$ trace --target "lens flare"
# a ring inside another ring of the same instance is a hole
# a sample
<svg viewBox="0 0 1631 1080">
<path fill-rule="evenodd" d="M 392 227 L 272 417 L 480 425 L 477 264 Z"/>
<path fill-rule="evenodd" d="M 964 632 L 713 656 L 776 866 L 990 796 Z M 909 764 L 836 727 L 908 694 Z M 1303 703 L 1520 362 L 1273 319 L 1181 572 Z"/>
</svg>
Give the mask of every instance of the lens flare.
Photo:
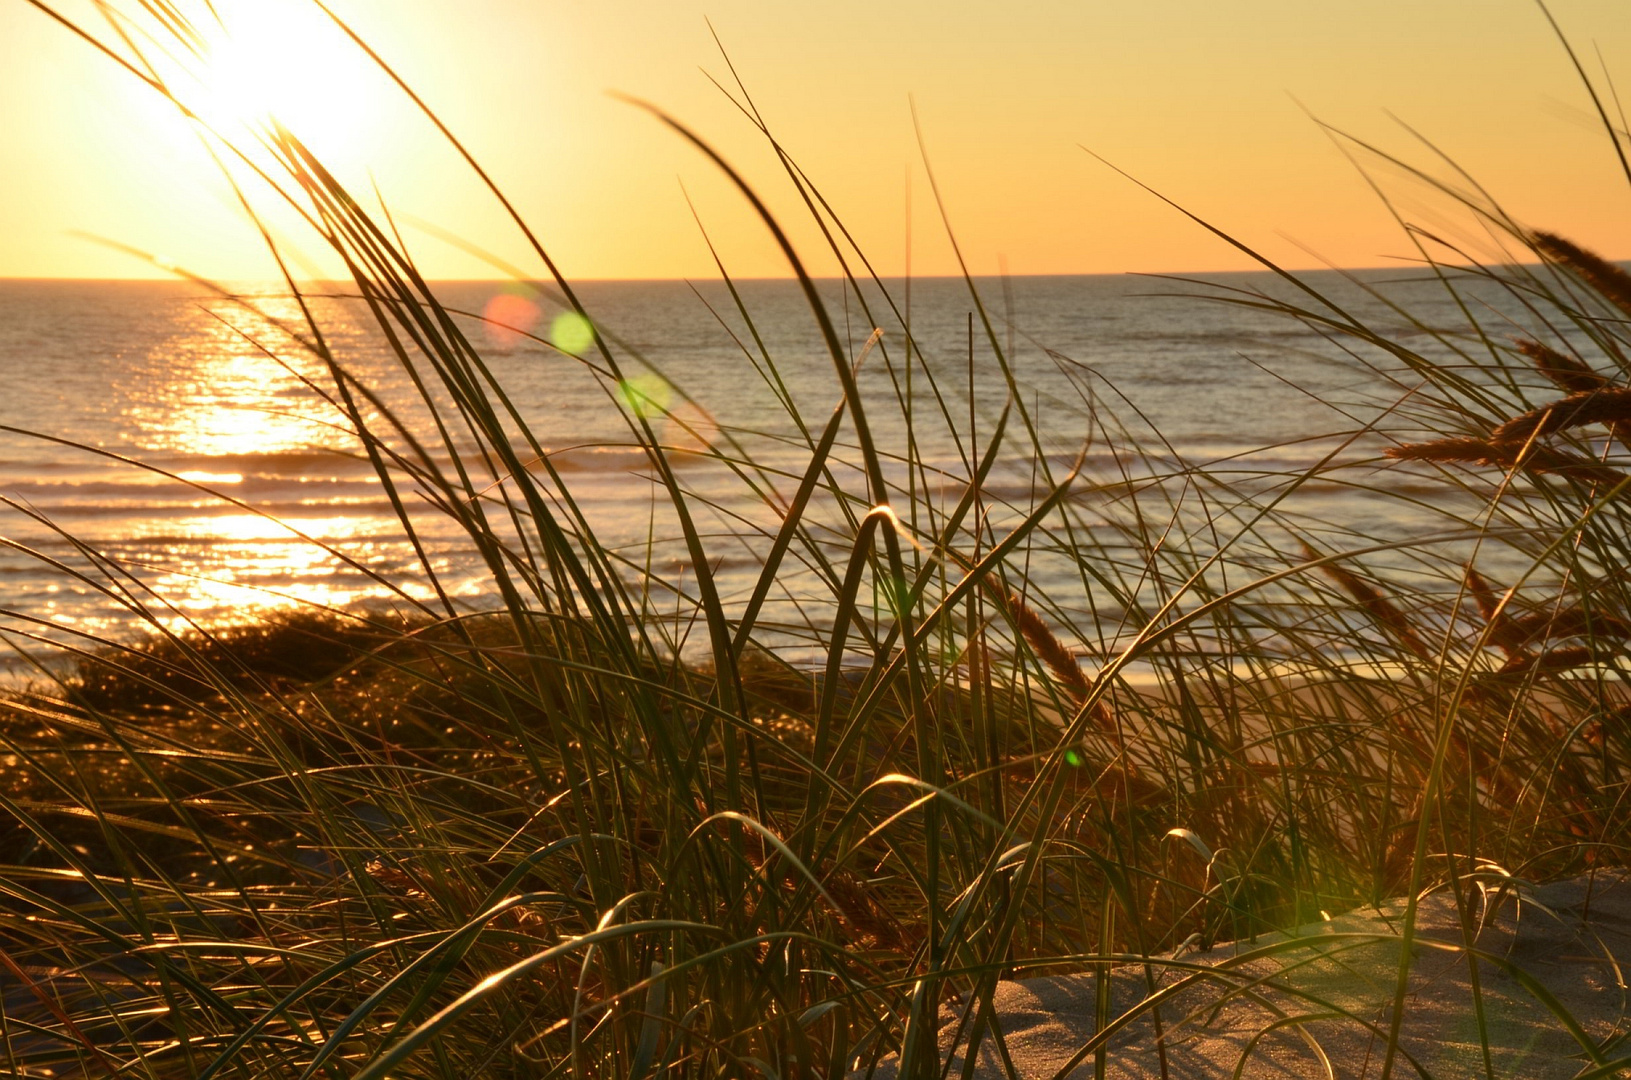
<svg viewBox="0 0 1631 1080">
<path fill-rule="evenodd" d="M 672 396 L 672 389 L 662 377 L 651 372 L 620 381 L 618 385 L 619 395 L 626 406 L 639 417 L 648 419 L 665 415 Z"/>
<path fill-rule="evenodd" d="M 511 348 L 536 325 L 541 315 L 539 307 L 527 298 L 507 291 L 490 298 L 483 310 L 486 334 L 490 343 L 498 348 Z"/>
<path fill-rule="evenodd" d="M 552 322 L 550 329 L 549 340 L 560 351 L 573 356 L 581 356 L 593 345 L 594 337 L 593 327 L 587 318 L 573 310 L 559 314 Z"/>
</svg>

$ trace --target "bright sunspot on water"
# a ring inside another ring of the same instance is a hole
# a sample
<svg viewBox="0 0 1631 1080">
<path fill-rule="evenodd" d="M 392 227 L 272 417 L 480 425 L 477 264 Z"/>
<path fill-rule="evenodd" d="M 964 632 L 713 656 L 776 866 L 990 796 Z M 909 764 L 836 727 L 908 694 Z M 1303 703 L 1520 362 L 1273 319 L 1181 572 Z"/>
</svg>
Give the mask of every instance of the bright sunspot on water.
<svg viewBox="0 0 1631 1080">
<path fill-rule="evenodd" d="M 261 347 L 276 348 L 284 338 L 267 319 L 227 304 L 217 309 L 222 319 L 198 316 L 153 348 L 147 365 L 146 400 L 127 407 L 127 418 L 140 430 L 143 449 L 223 459 L 206 465 L 190 463 L 182 478 L 214 486 L 242 483 L 245 475 L 232 459 L 242 456 L 304 451 L 314 447 L 333 447 L 339 437 L 330 421 L 337 419 L 310 404 L 295 373 L 265 354 Z M 253 301 L 264 315 L 283 320 L 297 319 L 300 311 L 293 301 L 264 297 Z"/>
<path fill-rule="evenodd" d="M 244 476 L 240 473 L 215 473 L 203 471 L 189 470 L 177 474 L 181 480 L 202 484 L 214 486 L 230 485 L 243 483 Z"/>
</svg>

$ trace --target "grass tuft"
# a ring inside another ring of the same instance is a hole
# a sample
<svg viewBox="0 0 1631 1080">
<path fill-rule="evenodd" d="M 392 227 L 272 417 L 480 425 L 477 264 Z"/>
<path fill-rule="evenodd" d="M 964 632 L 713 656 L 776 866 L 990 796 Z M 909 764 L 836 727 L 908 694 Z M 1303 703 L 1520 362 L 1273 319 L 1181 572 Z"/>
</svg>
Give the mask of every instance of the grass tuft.
<svg viewBox="0 0 1631 1080">
<path fill-rule="evenodd" d="M 1429 264 L 1466 324 L 1435 326 L 1360 279 L 1328 294 L 1275 266 L 1282 292 L 1209 288 L 1209 298 L 1275 312 L 1316 333 L 1374 392 L 1311 468 L 1188 463 L 1086 366 L 1047 350 L 1015 351 L 970 278 L 967 356 L 935 358 L 859 252 L 816 185 L 769 142 L 824 239 L 856 337 L 763 201 L 698 134 L 657 115 L 735 179 L 784 251 L 833 376 L 819 403 L 799 403 L 748 293 L 730 284 L 748 366 L 783 410 L 751 432 L 724 426 L 674 447 L 668 425 L 694 403 L 629 393 L 632 376 L 660 365 L 599 320 L 495 187 L 586 339 L 572 350 L 660 493 L 644 551 L 603 541 L 530 420 L 489 364 L 476 321 L 447 306 L 405 252 L 386 211 L 348 189 L 288 130 L 212 134 L 212 145 L 301 215 L 350 269 L 349 312 L 367 322 L 412 400 L 399 406 L 334 353 L 316 296 L 286 280 L 301 321 L 257 344 L 323 375 L 312 397 L 371 464 L 429 588 L 401 614 L 294 612 L 264 625 L 79 643 L 71 677 L 8 694 L 0 711 L 0 1068 L 17 1076 L 250 1077 L 842 1076 L 890 1060 L 909 1076 L 945 1075 L 937 1031 L 951 1013 L 964 1041 L 1002 1048 L 991 1005 L 1000 979 L 1141 963 L 1152 1009 L 1173 995 L 1180 948 L 1240 939 L 1441 886 L 1463 899 L 1495 870 L 1537 880 L 1627 862 L 1631 523 L 1624 510 L 1631 277 L 1582 248 L 1472 204 L 1531 259 L 1478 267 L 1452 249 Z M 168 5 L 136 4 L 103 48 L 140 73 L 158 42 L 182 56 L 205 33 Z M 465 605 L 419 542 L 429 514 L 456 527 L 488 599 Z M 133 570 L 84 546 L 90 580 L 154 625 Z M 1340 485 L 1381 507 L 1371 521 L 1324 521 L 1301 496 Z M 974 416 L 974 352 L 1009 396 L 995 425 Z M 718 560 L 748 554 L 746 602 L 721 587 Z M 1402 535 L 1389 516 L 1400 505 L 1444 523 L 1434 535 Z M 1088 1054 L 1116 1055 L 1108 990 Z M 731 496 L 688 479 L 705 467 L 734 487 Z M 1404 981 L 1385 1044 L 1394 1058 Z"/>
</svg>

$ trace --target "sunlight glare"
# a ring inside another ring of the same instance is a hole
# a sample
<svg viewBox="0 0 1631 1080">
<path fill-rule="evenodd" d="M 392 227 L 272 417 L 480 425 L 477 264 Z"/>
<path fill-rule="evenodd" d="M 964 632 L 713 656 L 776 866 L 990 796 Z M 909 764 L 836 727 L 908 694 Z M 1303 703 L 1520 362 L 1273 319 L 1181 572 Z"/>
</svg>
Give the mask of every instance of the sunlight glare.
<svg viewBox="0 0 1631 1080">
<path fill-rule="evenodd" d="M 242 483 L 244 479 L 243 473 L 214 473 L 206 471 L 190 470 L 177 473 L 178 478 L 184 481 L 212 486 L 233 485 Z"/>
<path fill-rule="evenodd" d="M 205 123 L 224 136 L 244 127 L 263 132 L 278 123 L 295 135 L 331 167 L 336 156 L 343 163 L 360 165 L 369 159 L 367 143 L 383 105 L 380 74 L 366 55 L 312 4 L 247 0 L 236 4 L 218 6 L 222 21 L 196 73 L 199 98 L 193 109 Z"/>
</svg>

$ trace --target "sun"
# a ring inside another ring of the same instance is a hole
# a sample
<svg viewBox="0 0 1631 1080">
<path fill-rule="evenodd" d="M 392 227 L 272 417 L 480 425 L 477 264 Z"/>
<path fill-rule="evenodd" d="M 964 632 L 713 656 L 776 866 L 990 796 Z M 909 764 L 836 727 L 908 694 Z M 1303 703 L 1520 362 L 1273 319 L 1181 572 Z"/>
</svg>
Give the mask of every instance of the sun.
<svg viewBox="0 0 1631 1080">
<path fill-rule="evenodd" d="M 200 60 L 190 70 L 191 90 L 184 103 L 216 134 L 230 141 L 245 129 L 261 133 L 280 125 L 295 135 L 329 166 L 366 162 L 378 132 L 386 79 L 370 58 L 314 4 L 301 0 L 243 0 L 212 5 L 216 16 L 204 30 Z"/>
</svg>

